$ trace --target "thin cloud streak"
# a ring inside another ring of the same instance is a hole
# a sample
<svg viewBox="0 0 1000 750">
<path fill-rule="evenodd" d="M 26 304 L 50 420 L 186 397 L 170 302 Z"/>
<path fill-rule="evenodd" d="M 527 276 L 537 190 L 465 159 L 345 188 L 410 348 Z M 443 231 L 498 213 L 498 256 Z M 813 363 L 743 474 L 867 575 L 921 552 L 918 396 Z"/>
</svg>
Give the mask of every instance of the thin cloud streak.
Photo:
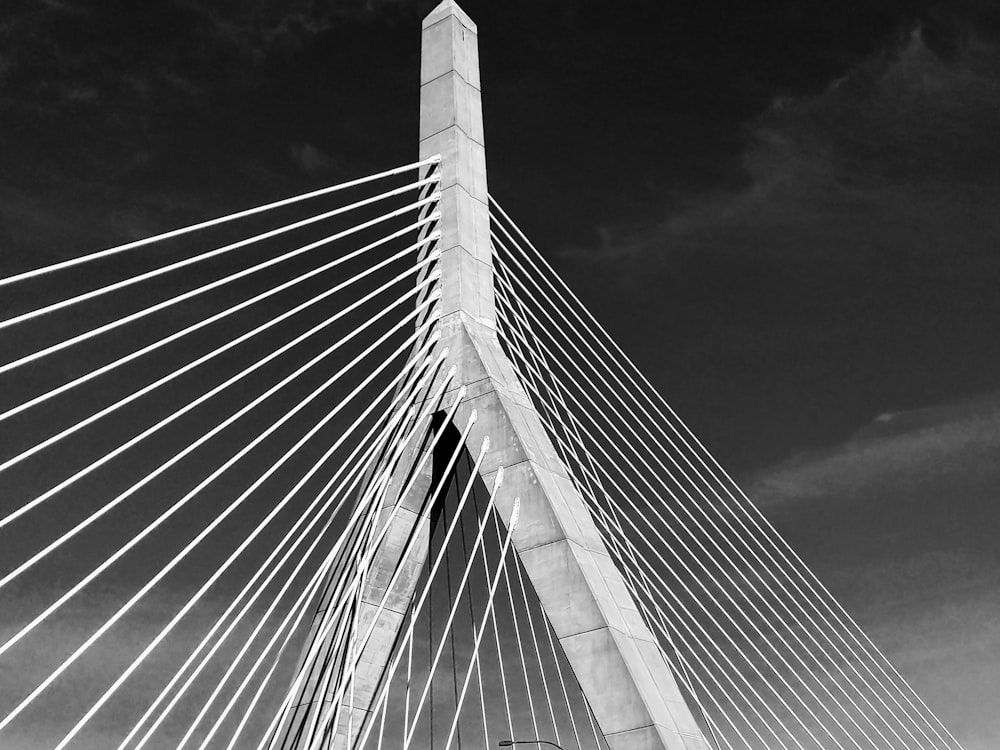
<svg viewBox="0 0 1000 750">
<path fill-rule="evenodd" d="M 995 548 L 997 525 L 994 511 L 1000 468 L 993 459 L 1000 450 L 1000 397 L 994 394 L 973 400 L 913 412 L 882 415 L 844 444 L 827 450 L 803 455 L 755 475 L 747 491 L 822 580 L 969 750 L 995 749 L 1000 738 L 1000 720 L 995 714 L 995 697 L 1000 689 L 1000 567 Z"/>
<path fill-rule="evenodd" d="M 993 135 L 1000 127 L 1000 47 L 972 36 L 955 59 L 944 59 L 928 47 L 919 28 L 902 36 L 896 46 L 834 81 L 816 97 L 781 97 L 745 127 L 745 147 L 741 159 L 745 185 L 737 189 L 677 195 L 662 222 L 604 226 L 597 248 L 569 247 L 563 252 L 597 262 L 631 258 L 653 259 L 667 264 L 707 253 L 726 256 L 755 255 L 783 259 L 823 258 L 844 264 L 871 263 L 889 256 L 961 253 L 972 264 L 981 256 L 996 258 L 994 250 L 1000 237 L 1000 220 L 993 209 L 1000 197 L 1000 146 Z"/>
</svg>

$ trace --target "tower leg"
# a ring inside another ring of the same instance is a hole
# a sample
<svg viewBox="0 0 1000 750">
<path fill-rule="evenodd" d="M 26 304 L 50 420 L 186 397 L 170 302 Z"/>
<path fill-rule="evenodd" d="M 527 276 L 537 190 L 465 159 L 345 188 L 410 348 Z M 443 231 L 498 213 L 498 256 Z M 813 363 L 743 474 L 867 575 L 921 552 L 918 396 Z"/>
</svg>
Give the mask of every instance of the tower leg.
<svg viewBox="0 0 1000 750">
<path fill-rule="evenodd" d="M 306 676 L 294 699 L 291 717 L 280 730 L 280 739 L 274 743 L 275 750 L 306 750 L 314 738 L 309 730 L 316 718 L 328 711 L 339 685 L 337 678 L 345 673 L 347 659 L 358 660 L 350 693 L 342 696 L 337 725 L 327 729 L 327 742 L 319 747 L 350 748 L 367 721 L 387 663 L 406 618 L 408 608 L 428 554 L 433 512 L 437 499 L 429 496 L 435 485 L 433 457 L 428 455 L 431 418 L 424 419 L 423 438 L 406 447 L 392 472 L 387 489 L 382 497 L 374 526 L 376 536 L 381 538 L 362 585 L 356 612 L 346 611 L 344 616 L 356 619 L 345 647 L 338 651 L 333 647 L 338 627 L 331 628 L 318 649 L 310 649 L 329 609 L 335 606 L 326 591 L 316 612 L 296 674 L 303 670 Z M 370 638 L 360 654 L 355 653 L 356 641 L 366 633 L 376 615 L 378 619 Z M 331 571 L 330 582 L 338 572 Z"/>
</svg>

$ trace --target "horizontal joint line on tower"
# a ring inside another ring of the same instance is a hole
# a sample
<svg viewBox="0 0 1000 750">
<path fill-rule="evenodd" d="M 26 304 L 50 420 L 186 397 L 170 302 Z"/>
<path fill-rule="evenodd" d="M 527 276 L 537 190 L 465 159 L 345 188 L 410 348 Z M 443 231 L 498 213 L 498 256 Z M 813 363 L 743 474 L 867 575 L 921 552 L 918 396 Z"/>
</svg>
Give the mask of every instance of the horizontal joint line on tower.
<svg viewBox="0 0 1000 750">
<path fill-rule="evenodd" d="M 470 389 L 471 387 L 484 382 L 493 380 L 491 376 L 488 375 L 473 381 L 470 381 L 459 386 L 451 389 L 445 392 L 445 397 L 463 388 Z M 486 391 L 482 394 L 478 394 L 474 396 L 467 396 L 462 400 L 470 401 L 480 397 L 481 395 L 485 395 Z M 447 313 L 446 316 L 451 315 L 462 314 L 462 310 L 456 310 L 455 312 Z"/>
<path fill-rule="evenodd" d="M 439 130 L 424 136 L 420 140 L 421 143 L 435 137 L 448 130 L 455 128 L 461 131 L 469 140 L 478 145 L 485 146 L 482 142 L 477 140 L 461 126 L 457 122 L 444 127 Z"/>
<path fill-rule="evenodd" d="M 457 242 L 446 247 L 442 247 L 440 250 L 442 254 L 457 249 L 465 252 L 485 265 L 493 266 L 484 259 L 480 258 L 470 251 L 466 245 L 460 242 Z"/>
<path fill-rule="evenodd" d="M 682 737 L 687 737 L 693 739 L 703 739 L 702 735 L 682 731 L 678 729 L 672 729 L 661 724 L 652 723 L 618 732 L 611 732 L 604 736 L 608 737 L 618 735 L 623 735 L 649 728 L 659 726 L 674 735 Z"/>
<path fill-rule="evenodd" d="M 471 87 L 481 92 L 481 88 L 470 81 L 456 69 L 452 68 L 431 79 L 422 82 L 420 86 L 426 86 L 441 79 L 450 74 L 454 74 Z"/>
<path fill-rule="evenodd" d="M 592 554 L 605 554 L 591 549 L 573 540 L 566 536 L 561 537 L 563 538 L 555 539 L 530 546 L 518 547 L 518 553 L 520 554 L 553 545 L 565 542 L 573 545 Z M 525 463 L 538 463 L 533 459 L 528 458 L 518 462 L 504 466 L 505 473 L 515 467 Z"/>
<path fill-rule="evenodd" d="M 613 630 L 625 636 L 631 637 L 631 633 L 606 623 L 596 627 L 590 628 L 573 633 L 556 637 L 561 641 L 568 638 L 573 638 L 579 636 L 597 632 L 601 630 Z"/>
<path fill-rule="evenodd" d="M 459 182 L 455 182 L 439 189 L 442 193 L 446 190 L 458 189 L 463 191 L 472 200 L 482 204 L 485 206 L 488 205 L 487 201 L 480 198 L 470 193 L 466 186 Z M 444 130 L 438 131 L 439 133 L 444 132 Z M 434 136 L 428 136 L 429 138 Z"/>
</svg>

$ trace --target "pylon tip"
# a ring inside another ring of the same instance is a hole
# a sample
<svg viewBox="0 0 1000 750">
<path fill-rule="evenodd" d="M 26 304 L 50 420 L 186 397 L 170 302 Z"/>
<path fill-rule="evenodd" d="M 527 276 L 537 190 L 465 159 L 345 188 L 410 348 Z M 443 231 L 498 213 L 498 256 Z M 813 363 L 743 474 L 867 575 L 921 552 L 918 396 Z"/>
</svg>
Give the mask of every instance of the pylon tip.
<svg viewBox="0 0 1000 750">
<path fill-rule="evenodd" d="M 423 19 L 422 26 L 425 29 L 450 16 L 454 16 L 465 26 L 475 33 L 477 30 L 477 26 L 463 9 L 453 0 L 443 0 Z"/>
</svg>

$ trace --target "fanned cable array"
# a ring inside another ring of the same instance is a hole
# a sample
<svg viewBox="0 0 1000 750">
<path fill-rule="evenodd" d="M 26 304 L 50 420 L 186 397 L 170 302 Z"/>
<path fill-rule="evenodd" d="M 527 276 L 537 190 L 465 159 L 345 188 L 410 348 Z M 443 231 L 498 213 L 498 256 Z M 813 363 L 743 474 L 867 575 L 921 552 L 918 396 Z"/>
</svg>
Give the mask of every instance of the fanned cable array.
<svg viewBox="0 0 1000 750">
<path fill-rule="evenodd" d="M 325 594 L 348 602 L 357 564 L 372 539 L 375 499 L 384 493 L 387 469 L 428 424 L 431 384 L 446 383 L 445 352 L 437 346 L 439 159 L 435 158 L 0 279 L 3 294 L 0 498 L 0 747 L 188 748 L 266 746 L 285 706 L 302 641 Z"/>
<path fill-rule="evenodd" d="M 296 750 L 488 747 L 511 740 L 552 743 L 567 750 L 649 746 L 723 750 L 962 750 L 958 743 L 681 421 L 499 206 L 491 201 L 492 264 L 454 239 L 486 238 L 486 208 L 470 216 L 451 169 L 435 158 L 2 278 L 0 409 L 0 747 Z"/>
<path fill-rule="evenodd" d="M 496 202 L 490 202 L 500 340 L 526 387 L 578 491 L 584 497 L 644 619 L 683 690 L 710 744 L 719 750 L 754 748 L 864 750 L 874 749 L 952 750 L 960 745 L 700 443 Z"/>
<path fill-rule="evenodd" d="M 6 277 L 2 410 L 0 595 L 2 599 L 0 741 L 14 746 L 137 749 L 151 747 L 281 749 L 487 746 L 508 737 L 551 737 L 567 748 L 603 750 L 607 745 L 512 543 L 519 510 L 502 517 L 494 505 L 503 467 L 486 487 L 480 475 L 490 438 L 471 451 L 472 413 L 462 431 L 453 426 L 464 393 L 439 334 L 439 161 L 433 159 Z M 412 558 L 421 567 L 383 670 L 366 699 L 363 654 L 396 601 L 391 593 Z M 378 558 L 409 495 L 426 475 L 431 478 L 418 503 L 430 527 L 409 533 L 394 568 Z M 372 581 L 382 577 L 382 594 L 371 601 Z"/>
<path fill-rule="evenodd" d="M 446 449 L 438 454 L 440 465 L 426 502 L 435 504 L 427 558 L 372 702 L 364 711 L 351 699 L 359 653 L 372 635 L 376 614 L 360 618 L 364 626 L 350 645 L 345 638 L 342 666 L 336 672 L 339 678 L 321 722 L 308 728 L 313 732 L 303 740 L 302 735 L 286 736 L 287 743 L 275 746 L 313 749 L 341 746 L 331 741 L 333 728 L 339 724 L 341 737 L 352 737 L 353 747 L 369 749 L 495 747 L 498 741 L 511 737 L 549 737 L 566 749 L 601 750 L 607 746 L 511 542 L 518 523 L 519 502 L 509 517 L 502 521 L 496 509 L 496 495 L 503 482 L 502 469 L 488 488 L 479 477 L 482 462 L 490 448 L 485 440 L 475 456 L 466 447 L 475 412 L 460 435 L 453 427 L 450 441 L 444 428 L 433 433 L 431 445 Z M 425 541 L 417 535 L 408 538 L 408 547 Z M 370 559 L 360 564 L 371 573 Z M 326 727 L 325 737 L 313 726 Z M 393 568 L 393 579 L 404 570 Z"/>
</svg>

